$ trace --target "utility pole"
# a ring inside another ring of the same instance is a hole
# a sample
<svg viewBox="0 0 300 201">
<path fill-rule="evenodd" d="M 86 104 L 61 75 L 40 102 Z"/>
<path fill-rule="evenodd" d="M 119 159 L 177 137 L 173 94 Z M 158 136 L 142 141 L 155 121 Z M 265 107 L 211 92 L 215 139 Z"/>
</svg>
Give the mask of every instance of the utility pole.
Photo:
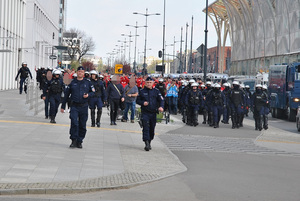
<svg viewBox="0 0 300 201">
<path fill-rule="evenodd" d="M 183 40 L 182 39 L 183 27 L 181 27 L 181 33 L 180 48 L 180 56 L 179 69 L 180 73 L 184 72 L 181 70 L 183 69 L 182 64 L 182 44 Z"/>
<path fill-rule="evenodd" d="M 187 69 L 187 64 L 186 66 L 187 58 L 186 60 L 187 56 L 187 44 L 188 40 L 187 42 L 188 38 L 188 26 L 189 26 L 187 22 L 186 25 L 186 37 L 185 48 L 184 63 L 184 71 L 188 70 Z"/>
<path fill-rule="evenodd" d="M 192 17 L 191 32 L 191 41 L 190 52 L 189 67 L 189 73 L 192 73 L 192 64 L 193 54 L 192 56 L 193 52 L 192 48 L 193 44 L 193 15 Z"/>
<path fill-rule="evenodd" d="M 204 49 L 205 47 L 204 52 L 204 82 L 206 82 L 207 70 L 207 37 L 208 29 L 207 31 L 208 19 L 208 0 L 206 0 L 206 16 L 205 31 L 205 45 Z"/>
</svg>

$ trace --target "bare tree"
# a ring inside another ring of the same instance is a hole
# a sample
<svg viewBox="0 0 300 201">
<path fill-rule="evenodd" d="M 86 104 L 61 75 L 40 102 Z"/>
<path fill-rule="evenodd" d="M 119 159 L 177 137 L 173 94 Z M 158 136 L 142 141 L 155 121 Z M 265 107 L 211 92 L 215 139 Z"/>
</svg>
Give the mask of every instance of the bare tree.
<svg viewBox="0 0 300 201">
<path fill-rule="evenodd" d="M 93 51 L 95 48 L 95 42 L 94 42 L 92 37 L 87 36 L 85 32 L 76 28 L 72 28 L 64 34 L 64 36 L 66 39 L 65 41 L 68 47 L 68 51 L 67 51 L 72 62 L 73 61 L 76 59 L 80 62 L 81 58 L 89 52 Z"/>
</svg>

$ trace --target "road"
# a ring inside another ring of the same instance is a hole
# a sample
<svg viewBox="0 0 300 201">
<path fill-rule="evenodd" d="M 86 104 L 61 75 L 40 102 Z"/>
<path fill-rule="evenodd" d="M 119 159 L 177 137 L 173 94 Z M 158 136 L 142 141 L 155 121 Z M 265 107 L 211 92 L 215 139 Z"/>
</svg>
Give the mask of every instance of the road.
<svg viewBox="0 0 300 201">
<path fill-rule="evenodd" d="M 140 200 L 156 200 L 167 201 L 171 200 L 208 201 L 218 201 L 222 200 L 235 201 L 251 201 L 255 200 L 264 201 L 271 200 L 300 201 L 300 150 L 283 151 L 275 147 L 281 142 L 273 143 L 273 148 L 261 146 L 256 144 L 255 139 L 262 133 L 254 130 L 253 126 L 254 122 L 251 118 L 247 118 L 243 128 L 237 129 L 231 129 L 230 125 L 221 124 L 219 129 L 215 129 L 205 125 L 200 125 L 196 127 L 183 126 L 179 128 L 171 130 L 165 134 L 158 136 L 188 169 L 186 172 L 155 182 L 137 186 L 129 189 L 122 189 L 74 195 L 28 195 L 0 197 L 0 201 L 23 201 L 32 200 L 36 201 L 55 200 L 84 200 L 88 201 L 93 200 L 108 200 L 112 201 L 123 200 L 129 201 Z M 270 118 L 270 125 L 284 131 L 288 131 L 298 134 L 294 122 Z M 299 149 L 300 143 L 295 143 L 295 149 Z"/>
</svg>

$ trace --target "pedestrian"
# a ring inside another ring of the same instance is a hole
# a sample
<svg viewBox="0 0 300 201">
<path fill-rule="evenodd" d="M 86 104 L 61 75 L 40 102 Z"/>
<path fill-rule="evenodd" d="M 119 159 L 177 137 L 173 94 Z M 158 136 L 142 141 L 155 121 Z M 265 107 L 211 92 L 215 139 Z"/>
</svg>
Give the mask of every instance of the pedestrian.
<svg viewBox="0 0 300 201">
<path fill-rule="evenodd" d="M 65 111 L 66 103 L 69 97 L 70 97 L 72 103 L 70 113 L 71 124 L 70 131 L 70 138 L 72 141 L 70 148 L 82 148 L 82 144 L 85 137 L 87 131 L 86 128 L 86 123 L 88 119 L 88 97 L 94 95 L 95 90 L 93 86 L 90 81 L 84 78 L 84 69 L 81 65 L 77 70 L 77 78 L 73 80 L 68 86 L 65 91 L 65 95 L 61 107 L 61 112 L 64 113 Z"/>
<path fill-rule="evenodd" d="M 177 115 L 177 111 L 178 95 L 178 90 L 179 92 L 177 85 L 176 86 L 176 81 L 177 80 L 173 79 L 170 81 L 172 82 L 167 85 L 167 94 L 166 96 L 168 100 L 168 106 L 169 112 L 170 114 L 174 114 Z"/>
<path fill-rule="evenodd" d="M 19 70 L 15 79 L 17 81 L 19 74 L 20 76 L 20 84 L 19 93 L 22 94 L 23 88 L 23 84 L 24 86 L 24 92 L 27 93 L 27 84 L 26 79 L 30 76 L 31 80 L 32 79 L 32 75 L 29 68 L 28 69 L 27 64 L 28 63 L 24 62 L 23 61 L 22 66 Z"/>
<path fill-rule="evenodd" d="M 61 99 L 62 92 L 64 91 L 64 86 L 63 81 L 61 77 L 61 71 L 59 70 L 54 70 L 53 73 L 53 79 L 48 82 L 47 83 L 43 91 L 43 98 L 44 102 L 48 97 L 48 100 L 50 104 L 50 109 L 49 113 L 50 119 L 50 123 L 56 123 L 55 119 Z"/>
<path fill-rule="evenodd" d="M 134 123 L 135 111 L 136 105 L 136 101 L 138 94 L 138 87 L 136 86 L 135 79 L 133 76 L 130 80 L 130 82 L 126 85 L 124 90 L 125 92 L 125 109 L 123 113 L 123 117 L 121 121 L 123 122 L 127 122 L 128 118 L 128 114 L 129 108 L 131 111 L 131 115 L 130 117 L 131 123 Z"/>
<path fill-rule="evenodd" d="M 100 127 L 100 119 L 101 119 L 103 103 L 105 103 L 106 105 L 107 99 L 106 94 L 103 82 L 98 78 L 98 72 L 95 70 L 91 70 L 90 73 L 91 77 L 90 77 L 92 85 L 93 85 L 95 89 L 95 93 L 94 96 L 89 97 L 89 106 L 91 113 L 91 127 L 95 127 L 97 124 L 97 127 Z M 97 108 L 97 118 L 96 115 L 96 106 Z"/>
<path fill-rule="evenodd" d="M 109 102 L 110 108 L 110 118 L 111 122 L 110 125 L 117 125 L 116 123 L 118 112 L 119 107 L 120 109 L 120 103 L 121 105 L 123 101 L 124 103 L 124 89 L 123 87 L 119 82 L 118 78 L 119 79 L 116 75 L 112 77 L 111 82 L 108 86 L 107 89 L 107 94 Z"/>
<path fill-rule="evenodd" d="M 163 109 L 164 103 L 164 99 L 158 89 L 154 88 L 153 87 L 153 80 L 151 77 L 147 77 L 145 81 L 145 87 L 139 91 L 139 94 L 137 98 L 137 104 L 141 105 L 141 118 L 143 129 L 143 141 L 145 142 L 145 146 L 144 150 L 147 151 L 151 150 L 151 142 L 154 138 L 154 135 L 156 123 L 156 116 L 157 112 L 162 112 L 165 110 Z"/>
</svg>

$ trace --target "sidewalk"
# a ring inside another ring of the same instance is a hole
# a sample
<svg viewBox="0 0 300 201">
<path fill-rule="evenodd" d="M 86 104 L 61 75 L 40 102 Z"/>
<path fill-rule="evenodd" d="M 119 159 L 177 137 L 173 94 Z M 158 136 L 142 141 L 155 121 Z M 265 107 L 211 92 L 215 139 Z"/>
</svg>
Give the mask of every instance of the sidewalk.
<svg viewBox="0 0 300 201">
<path fill-rule="evenodd" d="M 56 119 L 57 124 L 50 124 L 48 119 L 44 119 L 44 113 L 42 112 L 35 116 L 33 114 L 25 103 L 25 94 L 19 95 L 17 90 L 10 91 L 0 91 L 0 172 L 0 195 L 15 194 L 29 194 L 74 193 L 94 191 L 104 189 L 127 187 L 157 180 L 186 171 L 186 168 L 178 159 L 161 141 L 158 136 L 172 129 L 182 126 L 182 124 L 171 123 L 167 125 L 162 123 L 157 125 L 156 131 L 158 134 L 153 142 L 151 151 L 147 152 L 143 150 L 144 146 L 141 137 L 141 129 L 137 123 L 125 123 L 118 121 L 116 126 L 110 126 L 109 117 L 105 108 L 103 111 L 101 122 L 101 128 L 96 128 L 88 127 L 88 131 L 85 139 L 83 143 L 83 149 L 70 149 L 69 129 L 70 121 L 67 113 L 63 114 L 59 113 Z M 89 119 L 86 126 L 90 125 Z"/>
</svg>

